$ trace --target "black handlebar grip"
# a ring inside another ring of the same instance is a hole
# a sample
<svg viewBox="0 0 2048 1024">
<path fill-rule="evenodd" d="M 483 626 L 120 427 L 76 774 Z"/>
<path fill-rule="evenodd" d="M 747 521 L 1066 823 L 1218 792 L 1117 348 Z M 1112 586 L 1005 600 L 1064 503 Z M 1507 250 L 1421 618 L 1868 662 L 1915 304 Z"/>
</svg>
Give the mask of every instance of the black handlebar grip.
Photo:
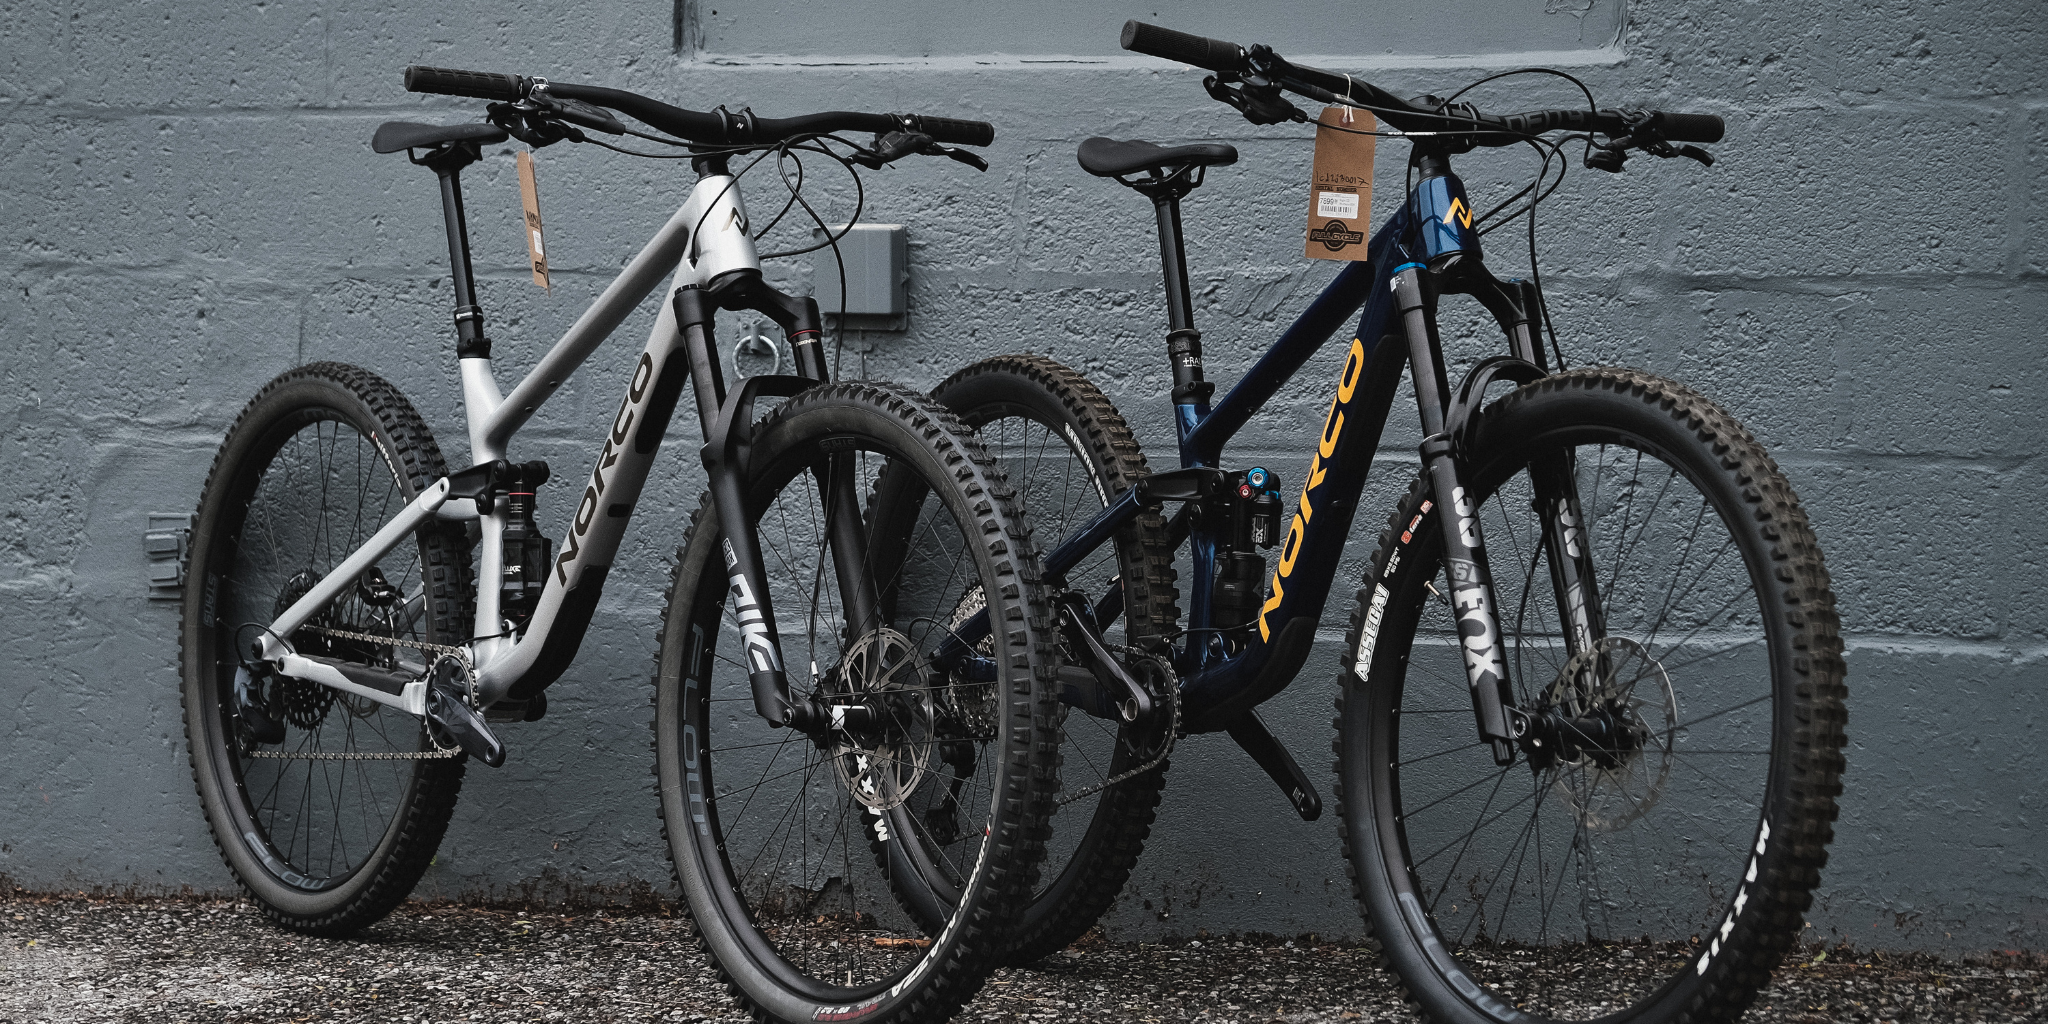
<svg viewBox="0 0 2048 1024">
<path fill-rule="evenodd" d="M 917 119 L 921 131 L 938 143 L 977 146 L 986 146 L 992 143 L 995 133 L 993 125 L 987 122 L 939 117 L 928 115 L 919 115 Z"/>
<path fill-rule="evenodd" d="M 1124 25 L 1121 34 L 1121 46 L 1125 49 L 1216 71 L 1240 71 L 1246 68 L 1245 48 L 1233 43 L 1181 32 L 1129 19 Z"/>
<path fill-rule="evenodd" d="M 1681 142 L 1716 143 L 1723 139 L 1725 124 L 1721 117 L 1713 115 L 1660 112 L 1656 124 L 1657 132 L 1668 141 Z"/>
<path fill-rule="evenodd" d="M 518 101 L 524 96 L 523 81 L 519 76 L 419 66 L 408 66 L 404 72 L 404 86 L 410 92 L 452 95 L 492 100 Z"/>
</svg>

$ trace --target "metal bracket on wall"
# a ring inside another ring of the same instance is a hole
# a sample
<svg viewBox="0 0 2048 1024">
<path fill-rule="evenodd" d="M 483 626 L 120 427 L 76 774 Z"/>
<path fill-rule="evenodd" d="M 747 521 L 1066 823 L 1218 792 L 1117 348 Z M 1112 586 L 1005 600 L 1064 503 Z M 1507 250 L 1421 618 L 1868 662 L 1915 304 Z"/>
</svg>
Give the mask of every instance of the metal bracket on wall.
<svg viewBox="0 0 2048 1024">
<path fill-rule="evenodd" d="M 144 544 L 148 562 L 149 599 L 154 600 L 181 600 L 184 580 L 185 554 L 193 519 L 191 514 L 148 513 Z"/>
</svg>

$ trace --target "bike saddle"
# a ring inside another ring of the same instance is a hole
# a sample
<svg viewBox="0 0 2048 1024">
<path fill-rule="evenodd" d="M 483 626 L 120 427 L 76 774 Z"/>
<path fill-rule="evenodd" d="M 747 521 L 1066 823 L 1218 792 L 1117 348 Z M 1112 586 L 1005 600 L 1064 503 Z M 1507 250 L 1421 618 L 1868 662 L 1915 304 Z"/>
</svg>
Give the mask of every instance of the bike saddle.
<svg viewBox="0 0 2048 1024">
<path fill-rule="evenodd" d="M 1196 143 L 1168 147 L 1142 140 L 1121 141 L 1093 136 L 1081 143 L 1077 155 L 1081 168 L 1096 176 L 1117 177 L 1154 168 L 1189 166 L 1229 165 L 1237 162 L 1238 154 L 1233 146 L 1221 143 Z"/>
<path fill-rule="evenodd" d="M 444 125 L 403 122 L 386 122 L 378 127 L 371 142 L 373 151 L 382 154 L 415 148 L 431 147 L 445 142 L 472 141 L 488 144 L 506 141 L 508 134 L 504 129 L 493 124 L 480 122 Z"/>
</svg>

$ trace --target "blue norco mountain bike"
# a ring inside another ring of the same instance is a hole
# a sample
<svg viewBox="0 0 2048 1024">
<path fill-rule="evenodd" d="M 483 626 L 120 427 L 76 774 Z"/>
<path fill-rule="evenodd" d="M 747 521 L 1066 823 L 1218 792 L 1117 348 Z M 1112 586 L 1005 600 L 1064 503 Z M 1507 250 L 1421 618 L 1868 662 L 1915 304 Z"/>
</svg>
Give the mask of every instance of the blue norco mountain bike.
<svg viewBox="0 0 2048 1024">
<path fill-rule="evenodd" d="M 1175 736 L 1226 731 L 1277 781 L 1304 819 L 1319 815 L 1321 798 L 1254 710 L 1296 678 L 1307 661 L 1405 365 L 1422 423 L 1421 471 L 1382 528 L 1343 639 L 1335 744 L 1345 851 L 1355 893 L 1390 964 L 1427 1016 L 1443 1021 L 1724 1020 L 1741 1013 L 1795 937 L 1826 857 L 1843 767 L 1844 668 L 1830 581 L 1808 519 L 1772 458 L 1728 412 L 1688 387 L 1635 369 L 1564 366 L 1534 269 L 1534 205 L 1552 190 L 1553 132 L 1584 143 L 1588 165 L 1617 172 L 1631 153 L 1712 159 L 1690 144 L 1721 139 L 1719 117 L 1594 108 L 1489 115 L 1455 98 L 1402 100 L 1354 78 L 1296 65 L 1274 53 L 1129 22 L 1123 46 L 1211 70 L 1205 88 L 1258 125 L 1309 120 L 1283 94 L 1372 111 L 1390 136 L 1411 142 L 1410 184 L 1398 210 L 1235 386 L 1212 404 L 1188 290 L 1178 205 L 1210 167 L 1236 161 L 1231 146 L 1087 140 L 1080 165 L 1147 195 L 1158 212 L 1179 468 L 1152 474 L 1121 415 L 1089 381 L 1044 357 L 1004 356 L 966 367 L 936 390 L 1001 460 L 1051 549 L 1044 564 L 1060 616 L 1065 783 L 1048 862 L 1011 959 L 1043 956 L 1084 932 L 1121 888 L 1148 834 Z M 1227 459 L 1228 441 L 1354 314 L 1359 317 L 1293 515 L 1285 519 L 1276 474 Z M 1545 154 L 1536 184 L 1476 217 L 1451 159 L 1474 148 L 1528 144 Z M 1496 320 L 1507 347 L 1450 384 L 1436 322 L 1444 295 L 1469 295 Z M 1530 279 L 1498 280 L 1482 260 L 1482 234 L 1529 215 Z M 1627 970 L 1586 969 L 1576 954 L 1580 943 L 1628 944 Z M 938 664 L 974 658 L 987 622 L 967 616 Z M 1176 557 L 1189 566 L 1186 615 L 1178 608 Z"/>
</svg>

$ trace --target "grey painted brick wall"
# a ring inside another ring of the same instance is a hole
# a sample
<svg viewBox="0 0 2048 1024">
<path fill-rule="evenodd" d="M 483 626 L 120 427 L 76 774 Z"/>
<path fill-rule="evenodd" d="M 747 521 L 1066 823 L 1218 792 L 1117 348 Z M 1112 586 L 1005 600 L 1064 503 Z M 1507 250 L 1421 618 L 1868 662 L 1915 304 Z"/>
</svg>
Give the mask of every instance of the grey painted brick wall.
<svg viewBox="0 0 2048 1024">
<path fill-rule="evenodd" d="M 910 109 L 985 118 L 1001 126 L 985 177 L 937 160 L 869 176 L 870 217 L 912 225 L 911 330 L 851 339 L 864 372 L 927 386 L 972 357 L 1025 348 L 1091 372 L 1154 442 L 1167 434 L 1154 247 L 1144 201 L 1077 171 L 1071 151 L 1087 135 L 1226 138 L 1246 154 L 1187 203 L 1192 265 L 1214 378 L 1230 380 L 1336 269 L 1299 258 L 1304 132 L 1250 127 L 1202 95 L 1199 73 L 1116 52 L 1110 35 L 1130 10 L 1066 2 L 1016 5 L 695 3 L 676 54 L 670 0 L 552 4 L 30 2 L 0 10 L 0 275 L 0 462 L 7 483 L 0 504 L 0 871 L 24 885 L 228 889 L 190 785 L 174 669 L 174 605 L 146 601 L 141 533 L 146 513 L 190 511 L 222 431 L 263 380 L 314 358 L 355 361 L 402 383 L 456 462 L 463 458 L 437 203 L 429 176 L 365 145 L 382 119 L 473 116 L 474 106 L 405 95 L 396 74 L 408 62 L 508 70 L 627 87 L 696 107 Z M 2048 18 L 2038 4 L 1461 0 L 1399 15 L 1300 0 L 1159 10 L 1155 19 L 1193 31 L 1257 33 L 1338 66 L 1405 93 L 1456 85 L 1487 71 L 1540 61 L 1570 68 L 1607 102 L 1720 112 L 1731 122 L 1715 168 L 1639 161 L 1619 179 L 1578 170 L 1544 211 L 1545 268 L 1566 350 L 1577 360 L 1642 365 L 1679 376 L 1727 403 L 1773 448 L 1813 513 L 1841 598 L 1851 675 L 1850 771 L 1833 861 L 1811 918 L 1818 932 L 1891 947 L 2039 947 L 2048 918 L 2043 733 L 2048 637 L 2042 582 L 2048 231 Z M 665 456 L 586 646 L 544 721 L 511 731 L 508 767 L 473 773 L 424 894 L 505 891 L 520 885 L 667 885 L 649 784 L 645 702 L 661 567 L 700 485 L 687 422 Z M 1109 928 L 1120 939 L 1211 929 L 1357 935 L 1331 821 L 1303 825 L 1228 741 L 1205 736 L 1178 757 L 1159 828 Z M 521 371 L 684 195 L 686 169 L 562 146 L 539 156 L 557 287 L 546 296 L 525 281 L 510 146 L 467 174 L 474 242 L 504 372 Z M 521 453 L 578 473 L 618 391 L 641 320 L 548 406 Z M 1308 369 L 1234 450 L 1296 480 L 1339 354 Z M 1324 780 L 1336 628 L 1267 717 Z M 1397 414 L 1367 505 L 1384 507 L 1413 464 L 1414 426 Z M 1459 163 L 1476 193 L 1517 183 L 1534 169 L 1526 153 L 1500 152 Z M 1514 84 L 1479 94 L 1501 109 L 1568 103 L 1558 87 Z M 1400 146 L 1383 145 L 1381 195 L 1398 193 Z M 1513 244 L 1496 246 L 1497 267 L 1523 266 Z M 1459 358 L 1474 359 L 1484 338 L 1465 329 Z M 871 31 L 894 16 L 917 36 Z M 808 265 L 774 272 L 801 285 Z"/>
</svg>

